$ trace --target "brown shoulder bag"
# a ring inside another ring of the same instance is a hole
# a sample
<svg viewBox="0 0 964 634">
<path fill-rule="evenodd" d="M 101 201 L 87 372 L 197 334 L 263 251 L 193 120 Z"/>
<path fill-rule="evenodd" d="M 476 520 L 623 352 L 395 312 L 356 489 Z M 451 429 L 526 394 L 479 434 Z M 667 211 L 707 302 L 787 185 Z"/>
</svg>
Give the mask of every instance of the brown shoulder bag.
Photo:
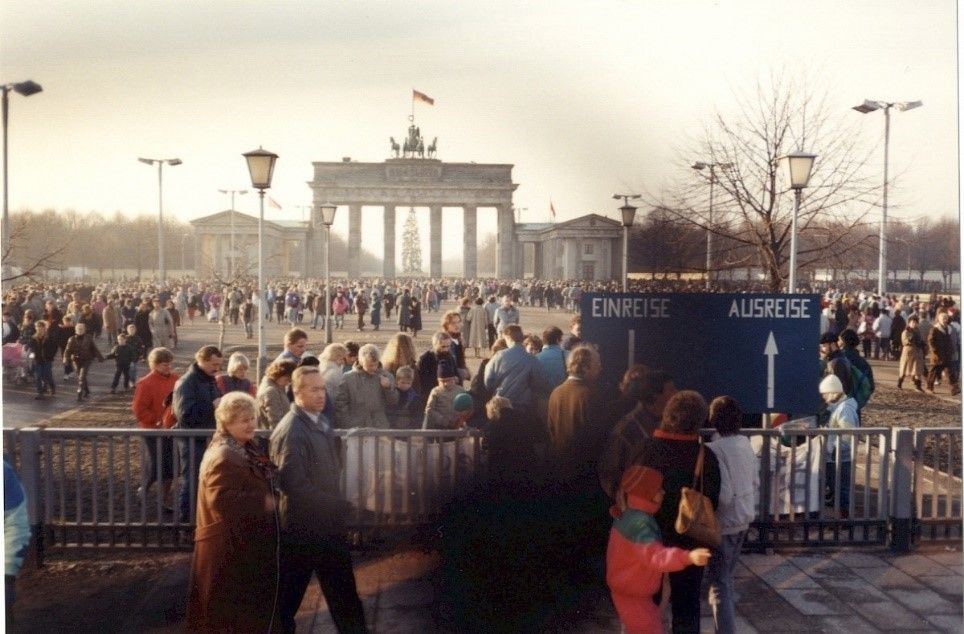
<svg viewBox="0 0 964 634">
<path fill-rule="evenodd" d="M 703 494 L 704 486 L 703 472 L 704 454 L 705 448 L 701 442 L 695 467 L 693 487 L 682 487 L 677 517 L 675 523 L 675 531 L 692 539 L 701 545 L 712 548 L 718 547 L 721 542 L 720 532 L 711 500 Z"/>
</svg>

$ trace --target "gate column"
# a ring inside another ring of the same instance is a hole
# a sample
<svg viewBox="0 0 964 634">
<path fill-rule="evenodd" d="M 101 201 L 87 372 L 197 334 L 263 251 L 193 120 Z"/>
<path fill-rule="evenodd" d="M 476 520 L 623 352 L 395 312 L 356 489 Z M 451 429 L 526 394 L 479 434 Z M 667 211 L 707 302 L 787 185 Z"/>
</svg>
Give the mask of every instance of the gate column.
<svg viewBox="0 0 964 634">
<path fill-rule="evenodd" d="M 384 240 L 383 263 L 383 277 L 387 279 L 392 279 L 396 276 L 395 259 L 396 254 L 395 245 L 396 219 L 396 207 L 393 205 L 386 205 L 384 209 Z"/>
<path fill-rule="evenodd" d="M 435 278 L 441 277 L 442 263 L 441 241 L 442 225 L 442 210 L 441 206 L 436 205 L 430 207 L 430 277 Z"/>
<path fill-rule="evenodd" d="M 497 232 L 498 237 L 497 262 L 497 277 L 501 279 L 513 278 L 513 264 L 514 219 L 511 204 L 497 206 L 497 221 L 498 225 Z"/>
<path fill-rule="evenodd" d="M 467 279 L 474 279 L 477 275 L 477 208 L 474 206 L 464 206 L 463 211 L 464 239 L 463 246 L 463 277 Z"/>
<path fill-rule="evenodd" d="M 349 278 L 356 279 L 360 276 L 360 253 L 361 231 L 361 205 L 357 204 L 349 205 L 349 223 L 347 273 Z"/>
</svg>

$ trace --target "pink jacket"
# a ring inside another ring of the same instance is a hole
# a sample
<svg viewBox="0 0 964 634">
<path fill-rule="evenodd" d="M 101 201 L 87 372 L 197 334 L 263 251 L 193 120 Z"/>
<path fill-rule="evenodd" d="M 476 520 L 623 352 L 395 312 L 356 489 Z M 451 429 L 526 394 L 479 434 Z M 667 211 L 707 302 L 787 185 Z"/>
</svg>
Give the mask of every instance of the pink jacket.
<svg viewBox="0 0 964 634">
<path fill-rule="evenodd" d="M 661 589 L 662 573 L 679 571 L 690 565 L 688 550 L 661 545 L 659 530 L 655 520 L 651 515 L 629 507 L 614 523 L 611 529 L 607 552 L 607 583 L 612 593 L 640 597 L 651 597 Z"/>
</svg>

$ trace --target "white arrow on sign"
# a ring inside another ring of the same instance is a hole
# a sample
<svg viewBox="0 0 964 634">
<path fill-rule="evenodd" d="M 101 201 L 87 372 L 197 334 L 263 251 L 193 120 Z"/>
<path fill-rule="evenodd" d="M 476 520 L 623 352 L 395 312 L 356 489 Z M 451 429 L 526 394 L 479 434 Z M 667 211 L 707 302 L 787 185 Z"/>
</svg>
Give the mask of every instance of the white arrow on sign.
<svg viewBox="0 0 964 634">
<path fill-rule="evenodd" d="M 775 400 L 775 361 L 774 357 L 779 354 L 775 339 L 772 331 L 770 331 L 764 353 L 768 357 L 767 380 L 767 408 L 773 408 Z"/>
</svg>

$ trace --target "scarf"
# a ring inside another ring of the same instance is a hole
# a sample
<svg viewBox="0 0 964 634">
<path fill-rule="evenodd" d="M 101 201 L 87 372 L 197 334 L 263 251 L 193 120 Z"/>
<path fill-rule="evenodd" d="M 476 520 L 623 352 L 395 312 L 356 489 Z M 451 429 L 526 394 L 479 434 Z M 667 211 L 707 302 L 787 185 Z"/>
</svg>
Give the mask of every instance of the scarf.
<svg viewBox="0 0 964 634">
<path fill-rule="evenodd" d="M 216 432 L 211 444 L 220 443 L 224 445 L 233 453 L 245 460 L 246 463 L 253 468 L 260 474 L 270 483 L 274 482 L 277 475 L 277 466 L 273 464 L 268 456 L 253 442 L 241 443 L 228 434 L 224 434 L 220 432 Z"/>
</svg>

